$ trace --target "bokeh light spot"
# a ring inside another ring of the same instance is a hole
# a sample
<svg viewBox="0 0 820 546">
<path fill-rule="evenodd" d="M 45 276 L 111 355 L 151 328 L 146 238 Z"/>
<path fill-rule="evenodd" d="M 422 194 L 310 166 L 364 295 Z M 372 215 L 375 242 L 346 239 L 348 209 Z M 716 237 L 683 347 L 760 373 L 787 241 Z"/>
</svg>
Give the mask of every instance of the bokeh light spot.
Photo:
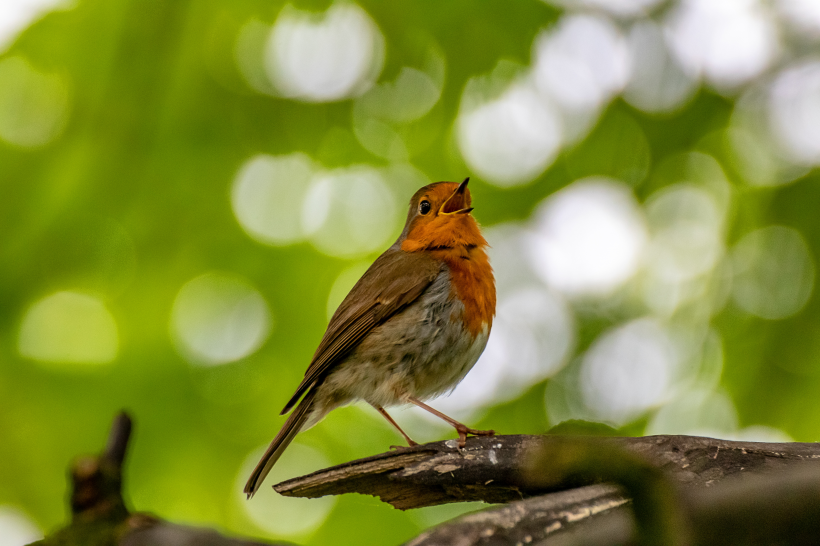
<svg viewBox="0 0 820 546">
<path fill-rule="evenodd" d="M 172 307 L 170 324 L 172 336 L 180 353 L 192 363 L 203 365 L 216 365 L 238 360 L 256 351 L 266 339 L 272 326 L 271 312 L 263 296 L 245 280 L 237 276 L 216 272 L 209 272 L 187 282 L 179 291 Z"/>
<path fill-rule="evenodd" d="M 12 506 L 0 506 L 0 546 L 20 546 L 34 542 L 43 538 L 43 533 L 24 513 Z"/>
<path fill-rule="evenodd" d="M 384 38 L 375 23 L 363 9 L 354 3 L 336 3 L 320 16 L 313 13 L 301 11 L 289 5 L 282 9 L 272 29 L 265 48 L 265 64 L 269 78 L 277 90 L 284 96 L 312 102 L 323 102 L 339 100 L 360 94 L 371 86 L 381 72 L 384 54 Z"/>
<path fill-rule="evenodd" d="M 45 145 L 59 135 L 67 121 L 69 96 L 66 84 L 59 75 L 42 73 L 34 69 L 28 61 L 17 55 L 0 61 L 0 138 L 11 144 L 23 147 L 35 147 Z"/>
<path fill-rule="evenodd" d="M 441 82 L 436 82 L 432 76 L 419 69 L 408 67 L 403 67 L 394 81 L 377 85 L 356 101 L 366 110 L 379 117 L 399 123 L 407 123 L 418 119 L 427 114 L 438 101 L 441 94 Z"/>
<path fill-rule="evenodd" d="M 598 338 L 583 357 L 581 365 L 581 392 L 584 403 L 597 418 L 618 424 L 623 424 L 637 417 L 646 410 L 663 402 L 668 394 L 677 365 L 677 356 L 672 343 L 665 329 L 654 319 L 645 318 L 633 321 L 604 333 Z"/>
<path fill-rule="evenodd" d="M 770 320 L 782 319 L 793 315 L 802 309 L 814 289 L 815 269 L 808 246 L 800 233 L 792 228 L 781 226 L 770 226 L 753 231 L 742 238 L 734 247 L 732 253 L 732 263 L 734 271 L 733 296 L 735 303 L 749 313 Z"/>
<path fill-rule="evenodd" d="M 0 3 L 0 54 L 4 51 L 17 37 L 23 30 L 40 17 L 51 11 L 59 9 L 69 9 L 77 3 L 73 0 L 5 0 Z"/>
<path fill-rule="evenodd" d="M 784 153 L 795 162 L 810 165 L 820 165 L 820 61 L 814 60 L 788 68 L 778 75 L 771 87 L 769 99 L 769 123 L 775 137 Z"/>
<path fill-rule="evenodd" d="M 379 171 L 369 166 L 354 166 L 326 172 L 316 176 L 308 192 L 302 211 L 302 225 L 310 240 L 318 250 L 328 255 L 345 258 L 355 258 L 383 248 L 390 237 L 396 235 L 398 217 L 396 200 Z"/>
<path fill-rule="evenodd" d="M 276 245 L 283 245 L 299 241 L 303 238 L 301 226 L 301 212 L 306 194 L 315 170 L 313 163 L 307 155 L 300 153 L 295 153 L 290 155 L 277 157 L 265 155 L 257 155 L 247 161 L 240 169 L 233 183 L 231 194 L 231 202 L 234 213 L 240 224 L 251 237 L 261 242 Z"/>
<path fill-rule="evenodd" d="M 605 295 L 621 285 L 635 273 L 640 264 L 647 238 L 647 233 L 641 210 L 627 186 L 613 180 L 601 178 L 588 178 L 576 182 L 547 198 L 535 213 L 535 224 L 528 251 L 534 270 L 551 286 L 570 295 Z"/>
<path fill-rule="evenodd" d="M 604 10 L 616 16 L 637 16 L 646 14 L 650 9 L 663 0 L 544 0 L 548 3 L 575 9 L 582 8 L 590 8 Z"/>
<path fill-rule="evenodd" d="M 248 477 L 263 453 L 265 448 L 259 448 L 247 457 L 237 477 L 235 501 L 243 512 L 260 528 L 276 536 L 281 536 L 300 541 L 304 540 L 325 521 L 336 503 L 337 497 L 328 496 L 314 499 L 284 497 L 275 492 L 269 485 L 263 486 L 255 495 L 252 502 L 248 502 L 241 492 Z M 273 484 L 297 476 L 304 475 L 329 466 L 330 462 L 319 452 L 295 441 L 288 448 L 273 468 L 266 480 L 266 484 Z"/>
<path fill-rule="evenodd" d="M 110 362 L 116 358 L 118 350 L 118 333 L 114 318 L 101 300 L 91 295 L 68 291 L 61 291 L 48 296 L 37 302 L 28 309 L 22 322 L 18 343 L 18 348 L 21 355 L 39 361 L 60 363 L 101 364 Z"/>
<path fill-rule="evenodd" d="M 631 58 L 631 75 L 623 95 L 625 100 L 635 107 L 648 112 L 667 112 L 681 107 L 694 93 L 697 88 L 697 81 L 683 70 L 669 50 L 662 28 L 650 20 L 636 22 L 628 35 L 628 46 Z"/>
<path fill-rule="evenodd" d="M 530 86 L 519 83 L 511 86 L 497 98 L 471 108 L 463 108 L 456 121 L 459 148 L 469 167 L 492 183 L 504 187 L 519 185 L 530 181 L 542 173 L 553 161 L 561 145 L 561 128 L 559 116 Z M 462 100 L 462 104 L 473 102 L 472 98 L 465 96 Z"/>
<path fill-rule="evenodd" d="M 647 216 L 653 236 L 648 253 L 648 267 L 657 276 L 668 283 L 678 283 L 708 272 L 714 267 L 722 255 L 722 243 L 721 239 L 722 219 L 721 211 L 710 194 L 706 191 L 691 185 L 679 184 L 666 187 L 652 195 L 646 205 Z"/>
<path fill-rule="evenodd" d="M 543 33 L 536 39 L 534 47 L 534 76 L 537 88 L 564 108 L 570 110 L 596 110 L 626 84 L 629 73 L 629 57 L 625 41 L 616 27 L 605 18 L 587 15 L 575 15 L 561 19 L 556 29 Z"/>
<path fill-rule="evenodd" d="M 726 438 L 731 436 L 737 428 L 738 424 L 737 412 L 731 399 L 725 392 L 696 388 L 682 394 L 674 400 L 664 405 L 652 418 L 647 426 L 645 433 L 649 435 L 662 434 L 683 434 Z"/>
<path fill-rule="evenodd" d="M 793 438 L 782 430 L 773 427 L 762 425 L 754 425 L 738 430 L 731 438 L 739 441 L 756 442 L 772 442 L 777 443 L 794 442 Z"/>
<path fill-rule="evenodd" d="M 434 69 L 429 73 L 419 69 L 410 67 L 403 67 L 394 81 L 378 84 L 356 100 L 353 111 L 353 128 L 359 142 L 369 151 L 381 157 L 396 160 L 405 160 L 411 155 L 401 127 L 414 122 L 427 115 L 439 100 L 442 92 L 443 78 L 437 76 L 444 73 L 444 58 L 431 52 L 429 56 Z"/>
<path fill-rule="evenodd" d="M 682 0 L 670 13 L 668 21 L 668 31 L 672 48 L 684 66 L 694 75 L 703 74 L 709 82 L 721 89 L 731 89 L 762 73 L 775 60 L 779 47 L 777 30 L 772 17 L 759 0 Z"/>
<path fill-rule="evenodd" d="M 772 5 L 794 29 L 812 38 L 817 39 L 820 35 L 820 3 L 815 0 L 779 0 Z"/>
</svg>

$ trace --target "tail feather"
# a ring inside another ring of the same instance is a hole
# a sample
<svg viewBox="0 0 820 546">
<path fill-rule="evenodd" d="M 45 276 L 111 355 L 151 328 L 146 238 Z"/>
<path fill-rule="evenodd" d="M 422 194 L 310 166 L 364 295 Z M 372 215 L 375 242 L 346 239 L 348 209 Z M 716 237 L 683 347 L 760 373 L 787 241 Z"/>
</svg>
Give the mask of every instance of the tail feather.
<svg viewBox="0 0 820 546">
<path fill-rule="evenodd" d="M 271 443 L 249 478 L 243 490 L 249 500 L 259 488 L 271 469 L 294 438 L 301 431 L 312 412 L 312 405 L 316 390 L 311 388 L 288 418 L 282 428 Z"/>
</svg>

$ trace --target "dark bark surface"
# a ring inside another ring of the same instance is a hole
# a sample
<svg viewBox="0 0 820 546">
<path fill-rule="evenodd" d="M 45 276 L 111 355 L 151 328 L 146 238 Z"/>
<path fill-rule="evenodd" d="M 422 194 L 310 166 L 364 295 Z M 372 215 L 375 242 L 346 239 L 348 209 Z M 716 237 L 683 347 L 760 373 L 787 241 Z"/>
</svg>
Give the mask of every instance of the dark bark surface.
<svg viewBox="0 0 820 546">
<path fill-rule="evenodd" d="M 799 465 L 795 468 L 772 474 L 733 477 L 707 488 L 686 488 L 681 491 L 675 511 L 676 515 L 684 515 L 687 525 L 672 541 L 656 541 L 641 535 L 635 522 L 634 511 L 637 507 L 616 487 L 608 485 L 593 485 L 545 495 L 466 515 L 428 530 L 406 544 L 410 546 L 436 546 L 444 544 L 460 546 L 512 546 L 530 544 L 546 546 L 613 546 L 645 544 L 717 546 L 734 545 L 751 546 L 755 545 L 820 544 L 820 468 Z"/>
<path fill-rule="evenodd" d="M 567 533 L 581 527 L 593 529 L 587 523 L 594 521 L 594 535 L 601 534 L 600 542 L 590 542 L 590 544 L 621 544 L 632 539 L 635 533 L 635 526 L 627 500 L 618 487 L 601 484 L 582 487 L 509 503 L 501 507 L 471 513 L 426 531 L 406 544 L 410 546 L 429 546 L 446 544 L 455 546 L 536 544 L 541 541 Z M 584 540 L 593 540 L 592 536 L 586 536 Z"/>
<path fill-rule="evenodd" d="M 402 510 L 453 502 L 480 501 L 491 503 L 510 502 L 591 483 L 574 477 L 544 486 L 535 484 L 522 473 L 528 454 L 562 441 L 562 437 L 511 435 L 490 437 L 471 437 L 464 448 L 458 449 L 456 441 L 451 440 L 400 449 L 343 464 L 279 483 L 273 487 L 282 495 L 314 498 L 326 495 L 354 492 L 376 496 Z M 684 486 L 709 486 L 730 476 L 772 473 L 799 462 L 820 460 L 820 444 L 739 442 L 692 436 L 650 436 L 633 438 L 629 437 L 595 438 L 603 449 L 615 447 L 640 456 L 661 470 L 673 481 Z"/>
<path fill-rule="evenodd" d="M 529 436 L 471 437 L 462 450 L 454 440 L 404 448 L 340 465 L 277 484 L 274 489 L 285 495 L 311 497 L 352 492 L 375 495 L 401 509 L 476 500 L 506 504 L 466 515 L 428 530 L 406 544 L 414 546 L 453 545 L 560 545 L 611 546 L 632 544 L 674 546 L 734 544 L 820 544 L 820 444 L 736 442 L 689 436 L 615 437 Z M 182 526 L 128 510 L 121 497 L 122 469 L 131 429 L 131 419 L 123 413 L 116 418 L 105 450 L 99 457 L 83 457 L 72 466 L 71 524 L 36 544 L 44 545 L 169 546 L 263 546 L 262 542 L 226 537 L 211 529 Z"/>
</svg>

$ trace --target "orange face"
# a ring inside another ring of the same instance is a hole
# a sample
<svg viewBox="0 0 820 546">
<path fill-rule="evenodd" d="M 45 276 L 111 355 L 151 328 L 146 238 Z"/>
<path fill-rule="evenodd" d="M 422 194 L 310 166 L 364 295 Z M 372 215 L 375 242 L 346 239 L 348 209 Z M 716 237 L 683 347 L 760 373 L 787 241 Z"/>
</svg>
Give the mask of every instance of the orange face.
<svg viewBox="0 0 820 546">
<path fill-rule="evenodd" d="M 481 235 L 478 224 L 472 216 L 471 197 L 466 180 L 460 184 L 449 182 L 440 182 L 423 187 L 412 197 L 405 230 L 405 238 L 401 246 L 403 250 L 412 252 L 417 250 L 483 246 L 487 243 Z"/>
</svg>

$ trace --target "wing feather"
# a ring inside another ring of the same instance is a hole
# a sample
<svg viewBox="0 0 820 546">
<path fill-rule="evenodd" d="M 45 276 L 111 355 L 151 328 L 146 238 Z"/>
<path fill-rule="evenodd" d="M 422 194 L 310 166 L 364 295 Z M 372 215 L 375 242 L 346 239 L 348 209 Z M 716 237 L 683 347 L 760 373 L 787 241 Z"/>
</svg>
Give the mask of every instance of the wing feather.
<svg viewBox="0 0 820 546">
<path fill-rule="evenodd" d="M 441 263 L 425 254 L 405 252 L 396 247 L 391 247 L 376 260 L 353 288 L 334 314 L 306 372 L 304 378 L 281 413 L 286 414 L 307 390 L 320 382 L 333 366 L 347 355 L 373 329 L 419 297 L 441 272 Z"/>
</svg>

